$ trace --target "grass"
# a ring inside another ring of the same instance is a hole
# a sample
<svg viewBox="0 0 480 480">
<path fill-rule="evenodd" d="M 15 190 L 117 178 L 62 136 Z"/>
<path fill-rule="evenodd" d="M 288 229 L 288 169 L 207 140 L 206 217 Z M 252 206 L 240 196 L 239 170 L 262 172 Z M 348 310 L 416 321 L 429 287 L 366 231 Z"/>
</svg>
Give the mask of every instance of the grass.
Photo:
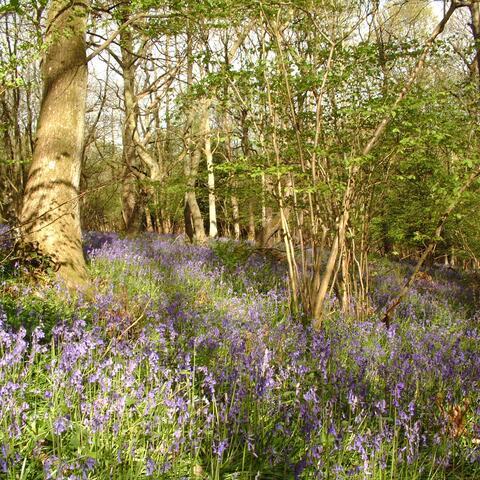
<svg viewBox="0 0 480 480">
<path fill-rule="evenodd" d="M 207 247 L 186 245 L 177 240 L 150 236 L 133 239 L 91 235 L 88 241 L 89 268 L 95 287 L 95 298 L 89 300 L 61 295 L 59 287 L 49 282 L 40 289 L 25 284 L 25 277 L 4 273 L 0 310 L 0 479 L 70 478 L 85 479 L 290 479 L 472 479 L 480 477 L 480 420 L 479 397 L 480 363 L 478 319 L 458 299 L 461 291 L 451 279 L 439 277 L 416 286 L 388 332 L 374 315 L 362 324 L 333 312 L 322 333 L 316 333 L 289 316 L 284 273 L 278 264 L 255 254 L 248 245 L 222 241 Z M 402 269 L 391 264 L 376 270 L 372 300 L 380 305 L 402 279 Z"/>
</svg>

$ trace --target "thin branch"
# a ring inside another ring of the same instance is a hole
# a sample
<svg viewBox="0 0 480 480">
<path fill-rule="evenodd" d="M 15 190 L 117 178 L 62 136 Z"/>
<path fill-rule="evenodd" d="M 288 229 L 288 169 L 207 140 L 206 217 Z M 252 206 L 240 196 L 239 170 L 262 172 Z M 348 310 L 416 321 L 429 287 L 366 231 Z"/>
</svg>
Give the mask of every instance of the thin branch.
<svg viewBox="0 0 480 480">
<path fill-rule="evenodd" d="M 458 192 L 456 197 L 452 201 L 442 215 L 439 220 L 433 237 L 417 263 L 412 273 L 395 299 L 390 304 L 386 310 L 382 322 L 389 328 L 392 316 L 396 309 L 408 292 L 425 261 L 435 248 L 439 240 L 445 224 L 452 212 L 457 206 L 463 195 L 480 175 L 480 166 L 478 166 L 467 179 Z"/>
</svg>

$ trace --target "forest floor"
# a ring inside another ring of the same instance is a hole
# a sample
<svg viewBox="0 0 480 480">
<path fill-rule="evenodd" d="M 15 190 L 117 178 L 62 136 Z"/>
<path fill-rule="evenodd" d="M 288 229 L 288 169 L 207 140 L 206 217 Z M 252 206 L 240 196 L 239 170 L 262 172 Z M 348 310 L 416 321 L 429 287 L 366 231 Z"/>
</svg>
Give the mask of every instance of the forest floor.
<svg viewBox="0 0 480 480">
<path fill-rule="evenodd" d="M 373 262 L 370 317 L 361 323 L 341 315 L 333 297 L 324 330 L 319 334 L 289 315 L 283 266 L 256 253 L 246 244 L 220 240 L 208 246 L 189 246 L 179 238 L 148 236 L 130 239 L 111 234 L 88 234 L 85 243 L 94 285 L 93 298 L 71 298 L 58 286 L 46 280 L 41 288 L 31 283 L 20 265 L 0 271 L 0 478 L 10 479 L 238 479 L 480 479 L 480 325 L 473 298 L 460 273 L 437 269 L 422 276 L 398 311 L 391 328 L 387 331 L 376 313 L 395 293 L 410 267 L 379 259 Z"/>
</svg>

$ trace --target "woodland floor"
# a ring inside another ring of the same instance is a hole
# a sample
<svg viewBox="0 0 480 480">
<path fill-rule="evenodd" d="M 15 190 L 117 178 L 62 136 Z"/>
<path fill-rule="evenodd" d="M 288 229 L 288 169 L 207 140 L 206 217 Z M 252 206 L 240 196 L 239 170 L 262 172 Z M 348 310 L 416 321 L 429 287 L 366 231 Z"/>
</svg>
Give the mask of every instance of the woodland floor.
<svg viewBox="0 0 480 480">
<path fill-rule="evenodd" d="M 319 334 L 289 315 L 283 265 L 257 254 L 246 244 L 218 240 L 209 246 L 190 246 L 180 238 L 151 236 L 129 239 L 113 234 L 87 234 L 86 249 L 94 285 L 94 298 L 72 298 L 45 278 L 40 288 L 29 281 L 28 265 L 2 263 L 0 307 L 0 479 L 134 479 L 139 478 L 184 479 L 479 479 L 480 475 L 480 327 L 473 290 L 466 287 L 467 279 L 459 272 L 437 268 L 421 276 L 400 308 L 389 331 L 380 323 L 378 312 L 393 296 L 411 267 L 380 259 L 372 260 L 371 309 L 367 320 L 360 322 L 341 316 L 333 297 L 324 330 Z"/>
</svg>

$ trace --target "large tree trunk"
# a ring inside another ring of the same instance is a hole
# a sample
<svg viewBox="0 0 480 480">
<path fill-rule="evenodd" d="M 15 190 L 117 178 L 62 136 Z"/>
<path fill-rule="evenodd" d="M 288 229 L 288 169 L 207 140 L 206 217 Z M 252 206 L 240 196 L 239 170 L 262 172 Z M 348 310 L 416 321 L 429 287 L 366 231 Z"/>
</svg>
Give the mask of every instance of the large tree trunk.
<svg viewBox="0 0 480 480">
<path fill-rule="evenodd" d="M 125 232 L 133 234 L 133 233 L 137 233 L 141 230 L 142 222 L 143 209 L 141 192 L 139 191 L 137 178 L 130 170 L 128 166 L 125 166 L 124 175 L 122 182 L 122 190 L 121 194 L 122 206 L 122 213 L 123 225 Z"/>
<path fill-rule="evenodd" d="M 87 74 L 85 34 L 88 3 L 72 3 L 67 0 L 52 0 L 48 15 L 46 42 L 47 48 L 43 64 L 43 92 L 32 164 L 29 173 L 21 215 L 21 231 L 24 241 L 38 244 L 39 249 L 45 254 L 53 257 L 58 265 L 58 274 L 69 287 L 84 287 L 88 281 L 82 246 L 79 205 L 79 187 L 83 145 Z"/>
</svg>

